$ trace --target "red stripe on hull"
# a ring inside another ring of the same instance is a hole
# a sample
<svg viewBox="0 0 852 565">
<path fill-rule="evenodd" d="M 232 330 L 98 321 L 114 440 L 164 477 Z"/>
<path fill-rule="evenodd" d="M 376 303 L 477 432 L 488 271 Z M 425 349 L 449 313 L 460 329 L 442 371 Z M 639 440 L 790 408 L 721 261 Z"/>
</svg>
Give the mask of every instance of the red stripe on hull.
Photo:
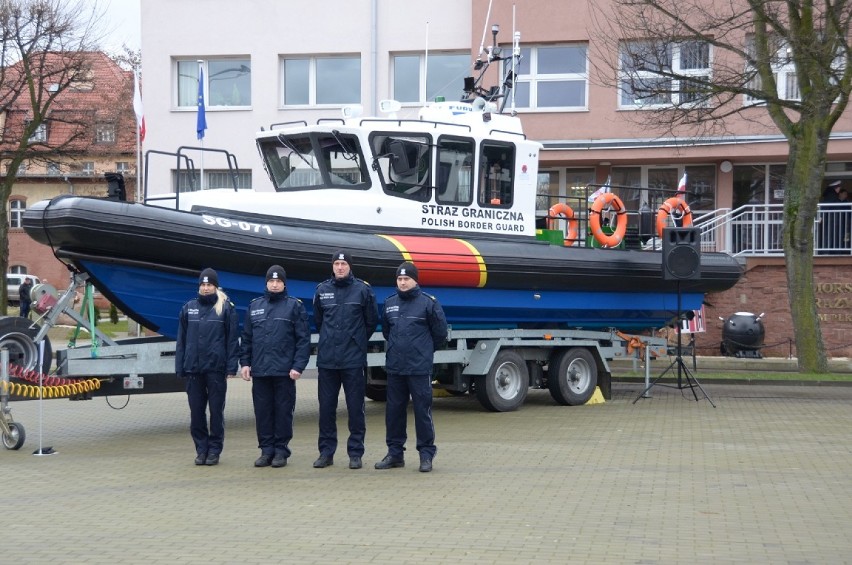
<svg viewBox="0 0 852 565">
<path fill-rule="evenodd" d="M 468 242 L 459 239 L 410 236 L 383 236 L 393 242 L 401 252 L 403 260 L 411 261 L 417 266 L 419 273 L 419 283 L 425 286 L 464 287 L 485 287 L 487 271 L 484 261 L 476 248 Z"/>
</svg>

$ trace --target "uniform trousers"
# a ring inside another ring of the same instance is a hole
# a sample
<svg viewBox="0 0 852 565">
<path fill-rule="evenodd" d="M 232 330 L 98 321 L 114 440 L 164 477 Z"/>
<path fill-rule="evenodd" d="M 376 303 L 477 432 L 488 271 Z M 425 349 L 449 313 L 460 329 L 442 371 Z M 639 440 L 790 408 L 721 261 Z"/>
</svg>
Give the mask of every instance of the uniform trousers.
<svg viewBox="0 0 852 565">
<path fill-rule="evenodd" d="M 264 455 L 272 457 L 277 455 L 289 458 L 291 454 L 289 443 L 293 436 L 293 423 L 296 399 L 296 383 L 288 376 L 252 377 L 252 394 L 259 447 Z"/>
<path fill-rule="evenodd" d="M 408 376 L 389 374 L 387 378 L 386 422 L 386 443 L 388 447 L 388 455 L 397 458 L 404 458 L 404 446 L 407 439 L 406 425 L 407 421 L 407 409 L 409 397 L 412 401 L 414 412 L 416 439 L 416 447 L 421 457 L 434 458 L 438 448 L 434 445 L 435 435 L 432 414 L 432 394 L 431 379 L 430 375 Z"/>
<path fill-rule="evenodd" d="M 225 430 L 224 421 L 224 414 L 227 386 L 226 374 L 210 373 L 204 373 L 189 376 L 186 380 L 186 389 L 191 416 L 190 431 L 198 455 L 213 455 L 222 453 Z M 208 424 L 207 411 L 209 405 L 209 429 Z"/>
<path fill-rule="evenodd" d="M 365 399 L 366 379 L 363 367 L 343 369 L 332 369 L 318 368 L 319 430 L 318 447 L 320 455 L 333 456 L 338 446 L 336 416 L 339 393 L 342 385 L 344 392 L 348 415 L 348 423 L 349 435 L 347 443 L 347 452 L 350 457 L 362 457 L 364 453 L 364 444 L 366 428 L 365 407 Z"/>
</svg>

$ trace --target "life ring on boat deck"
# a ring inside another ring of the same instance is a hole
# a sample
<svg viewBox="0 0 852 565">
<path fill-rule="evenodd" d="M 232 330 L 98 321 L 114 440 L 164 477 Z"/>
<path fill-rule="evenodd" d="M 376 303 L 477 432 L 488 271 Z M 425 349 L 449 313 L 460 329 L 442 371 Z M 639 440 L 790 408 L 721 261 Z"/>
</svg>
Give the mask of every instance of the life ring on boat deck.
<svg viewBox="0 0 852 565">
<path fill-rule="evenodd" d="M 596 198 L 590 210 L 590 217 L 589 219 L 591 232 L 596 241 L 605 247 L 616 247 L 621 243 L 625 235 L 627 227 L 627 211 L 621 199 L 615 193 L 607 192 Z M 616 226 L 612 234 L 607 234 L 603 232 L 601 224 L 601 214 L 604 208 L 612 208 L 616 213 Z"/>
<path fill-rule="evenodd" d="M 671 197 L 664 202 L 658 211 L 656 221 L 656 226 L 657 236 L 662 238 L 664 227 L 670 227 L 667 219 L 671 216 L 675 219 L 681 220 L 681 227 L 688 227 L 692 225 L 692 214 L 690 209 L 685 200 L 678 197 Z"/>
<path fill-rule="evenodd" d="M 564 246 L 570 246 L 577 242 L 579 233 L 578 222 L 575 216 L 573 209 L 565 203 L 556 203 L 548 211 L 548 229 L 552 230 L 556 229 L 556 217 L 562 215 L 567 220 L 568 226 L 567 233 L 564 242 Z"/>
</svg>

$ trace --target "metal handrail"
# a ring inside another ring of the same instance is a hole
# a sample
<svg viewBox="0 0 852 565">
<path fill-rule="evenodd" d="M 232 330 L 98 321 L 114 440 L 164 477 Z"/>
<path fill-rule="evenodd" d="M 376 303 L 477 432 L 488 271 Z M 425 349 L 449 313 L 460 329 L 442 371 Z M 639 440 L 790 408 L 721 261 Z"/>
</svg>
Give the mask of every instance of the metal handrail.
<svg viewBox="0 0 852 565">
<path fill-rule="evenodd" d="M 702 249 L 723 251 L 735 256 L 783 257 L 784 253 L 782 237 L 784 226 L 783 204 L 752 204 L 733 209 L 723 208 L 696 216 L 695 223 L 701 230 Z M 819 204 L 818 214 L 814 222 L 814 255 L 826 255 L 852 256 L 852 207 L 846 204 Z"/>
</svg>

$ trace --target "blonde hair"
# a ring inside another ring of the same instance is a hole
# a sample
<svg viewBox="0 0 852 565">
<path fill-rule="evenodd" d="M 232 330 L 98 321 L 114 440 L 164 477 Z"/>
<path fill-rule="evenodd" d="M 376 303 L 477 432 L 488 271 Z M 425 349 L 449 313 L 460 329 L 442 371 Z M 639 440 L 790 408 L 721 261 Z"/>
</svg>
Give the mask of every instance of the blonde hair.
<svg viewBox="0 0 852 565">
<path fill-rule="evenodd" d="M 217 300 L 214 306 L 214 309 L 218 317 L 221 315 L 225 304 L 228 300 L 227 294 L 223 291 L 217 287 Z"/>
</svg>

